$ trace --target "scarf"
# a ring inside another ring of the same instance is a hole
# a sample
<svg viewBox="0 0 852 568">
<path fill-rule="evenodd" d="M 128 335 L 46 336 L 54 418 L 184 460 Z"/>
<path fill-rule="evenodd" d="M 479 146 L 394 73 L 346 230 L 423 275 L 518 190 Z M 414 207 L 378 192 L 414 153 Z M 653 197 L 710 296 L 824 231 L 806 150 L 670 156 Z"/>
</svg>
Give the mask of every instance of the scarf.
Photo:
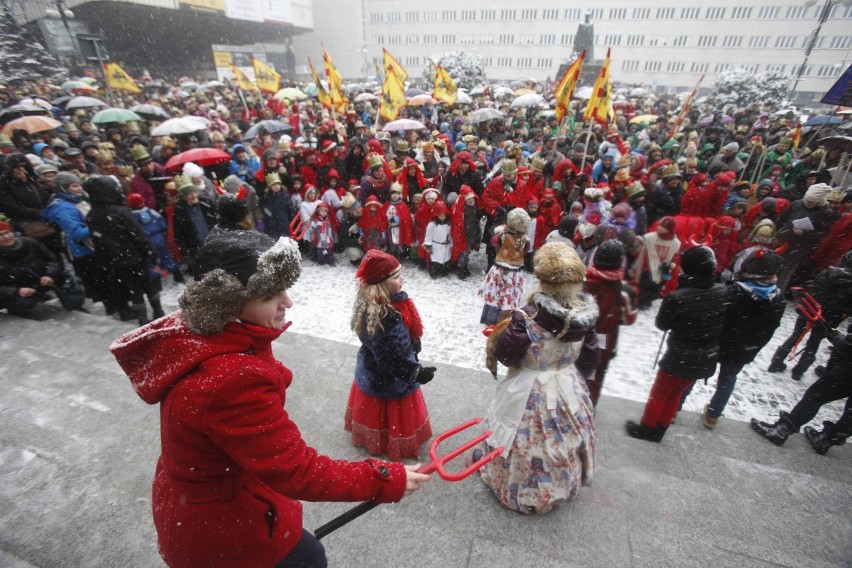
<svg viewBox="0 0 852 568">
<path fill-rule="evenodd" d="M 742 281 L 737 282 L 738 286 L 760 299 L 765 300 L 772 300 L 779 292 L 778 287 L 773 283 L 770 284 L 753 281 Z"/>
<path fill-rule="evenodd" d="M 391 295 L 391 304 L 401 315 L 403 323 L 408 330 L 412 343 L 419 342 L 423 334 L 423 325 L 418 311 L 412 300 L 408 296 L 405 292 Z"/>
</svg>

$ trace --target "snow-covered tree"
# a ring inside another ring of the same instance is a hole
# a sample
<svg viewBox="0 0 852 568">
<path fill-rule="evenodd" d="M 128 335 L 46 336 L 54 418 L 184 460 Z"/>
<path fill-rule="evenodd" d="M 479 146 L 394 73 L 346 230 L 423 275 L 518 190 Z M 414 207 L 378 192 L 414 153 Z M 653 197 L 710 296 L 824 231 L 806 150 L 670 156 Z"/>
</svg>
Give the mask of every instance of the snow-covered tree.
<svg viewBox="0 0 852 568">
<path fill-rule="evenodd" d="M 730 106 L 741 108 L 756 104 L 770 111 L 776 110 L 782 106 L 786 100 L 791 78 L 781 73 L 772 72 L 756 74 L 742 67 L 735 67 L 725 71 L 717 80 L 707 102 L 717 108 L 724 108 Z"/>
<path fill-rule="evenodd" d="M 0 82 L 7 83 L 13 82 L 47 80 L 67 74 L 67 70 L 58 66 L 54 57 L 21 26 L 17 24 L 5 4 L 0 2 Z"/>
<path fill-rule="evenodd" d="M 475 52 L 452 51 L 439 54 L 430 58 L 434 65 L 441 65 L 455 82 L 457 87 L 472 88 L 486 83 L 486 77 L 484 67 L 484 59 L 479 53 Z M 435 68 L 430 62 L 424 70 L 423 77 L 431 84 L 434 80 Z"/>
</svg>

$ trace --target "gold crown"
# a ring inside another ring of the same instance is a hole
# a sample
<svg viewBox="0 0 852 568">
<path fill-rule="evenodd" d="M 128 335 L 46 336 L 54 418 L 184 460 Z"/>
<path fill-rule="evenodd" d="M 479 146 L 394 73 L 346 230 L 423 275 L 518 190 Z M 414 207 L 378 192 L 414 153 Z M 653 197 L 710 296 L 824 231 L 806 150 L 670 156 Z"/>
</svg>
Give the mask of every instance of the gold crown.
<svg viewBox="0 0 852 568">
<path fill-rule="evenodd" d="M 677 164 L 670 164 L 662 167 L 662 175 L 664 178 L 669 177 L 677 177 L 681 175 L 680 169 Z"/>
<path fill-rule="evenodd" d="M 545 161 L 539 157 L 534 157 L 530 166 L 533 171 L 540 173 L 542 172 L 545 166 Z"/>
<path fill-rule="evenodd" d="M 266 174 L 266 182 L 268 188 L 274 184 L 282 184 L 279 174 L 274 172 Z"/>
</svg>

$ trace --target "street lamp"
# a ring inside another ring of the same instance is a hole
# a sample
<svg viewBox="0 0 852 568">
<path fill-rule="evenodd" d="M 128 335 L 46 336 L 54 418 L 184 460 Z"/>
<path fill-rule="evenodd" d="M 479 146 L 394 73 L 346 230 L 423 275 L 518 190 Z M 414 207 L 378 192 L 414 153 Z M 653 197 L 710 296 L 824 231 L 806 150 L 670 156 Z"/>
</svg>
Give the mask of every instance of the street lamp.
<svg viewBox="0 0 852 568">
<path fill-rule="evenodd" d="M 842 3 L 845 7 L 852 5 L 852 0 L 826 0 L 819 13 L 817 28 L 813 31 L 807 44 L 803 61 L 797 72 L 795 81 L 791 90 L 788 98 L 792 98 L 795 93 L 800 80 L 806 68 L 809 57 L 816 44 L 823 25 L 827 20 L 834 5 Z M 818 0 L 807 0 L 803 3 L 806 8 L 810 8 L 816 4 Z"/>
</svg>

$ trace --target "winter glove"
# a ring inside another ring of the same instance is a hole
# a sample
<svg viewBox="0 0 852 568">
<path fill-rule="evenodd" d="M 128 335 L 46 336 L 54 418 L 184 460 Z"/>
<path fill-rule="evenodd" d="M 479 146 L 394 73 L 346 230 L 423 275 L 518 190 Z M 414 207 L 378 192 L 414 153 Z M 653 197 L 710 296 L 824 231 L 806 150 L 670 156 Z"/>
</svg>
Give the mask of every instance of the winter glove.
<svg viewBox="0 0 852 568">
<path fill-rule="evenodd" d="M 416 382 L 422 385 L 427 383 L 432 380 L 437 369 L 434 367 L 423 367 L 419 372 L 416 378 Z"/>
</svg>

